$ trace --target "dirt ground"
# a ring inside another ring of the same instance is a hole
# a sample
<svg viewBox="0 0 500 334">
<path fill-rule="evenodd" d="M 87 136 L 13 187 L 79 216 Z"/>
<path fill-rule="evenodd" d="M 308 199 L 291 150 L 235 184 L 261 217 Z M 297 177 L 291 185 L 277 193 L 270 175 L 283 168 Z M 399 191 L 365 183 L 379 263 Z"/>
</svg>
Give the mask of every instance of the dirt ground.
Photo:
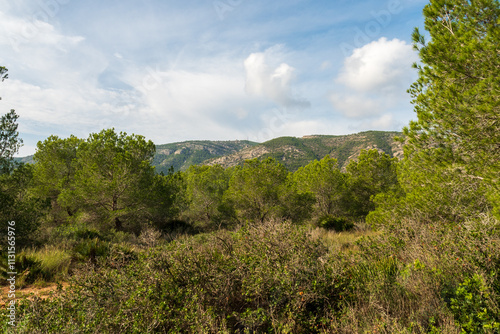
<svg viewBox="0 0 500 334">
<path fill-rule="evenodd" d="M 48 284 L 48 285 L 41 287 L 30 285 L 32 286 L 26 286 L 21 289 L 16 287 L 16 299 L 20 299 L 24 297 L 32 298 L 36 296 L 43 299 L 49 298 L 57 289 L 57 284 L 53 283 Z M 8 303 L 10 300 L 8 296 L 10 287 L 8 286 L 2 286 L 0 289 L 1 293 L 0 298 L 0 308 L 4 308 L 6 303 Z M 67 283 L 61 283 L 64 290 L 69 284 Z"/>
</svg>

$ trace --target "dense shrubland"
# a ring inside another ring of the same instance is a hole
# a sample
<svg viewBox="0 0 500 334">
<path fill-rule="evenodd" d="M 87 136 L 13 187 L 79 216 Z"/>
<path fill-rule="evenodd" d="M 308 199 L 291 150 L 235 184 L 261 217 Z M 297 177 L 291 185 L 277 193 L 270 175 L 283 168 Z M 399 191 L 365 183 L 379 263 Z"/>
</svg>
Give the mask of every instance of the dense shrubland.
<svg viewBox="0 0 500 334">
<path fill-rule="evenodd" d="M 19 250 L 17 264 L 19 285 L 67 282 L 48 299 L 32 298 L 18 301 L 16 330 L 2 322 L 3 330 L 21 333 L 412 333 L 500 333 L 500 298 L 499 145 L 500 140 L 498 68 L 500 4 L 495 0 L 473 2 L 458 0 L 432 0 L 424 11 L 426 28 L 432 40 L 428 43 L 417 30 L 413 37 L 421 58 L 418 80 L 410 89 L 418 119 L 404 129 L 405 156 L 400 162 L 376 150 L 364 151 L 343 170 L 328 155 L 292 172 L 273 159 L 248 161 L 242 166 L 225 169 L 219 166 L 193 166 L 184 172 L 157 174 L 151 164 L 155 146 L 143 137 L 105 130 L 86 139 L 50 137 L 39 143 L 34 165 L 14 165 L 10 154 L 1 157 L 1 220 L 16 220 Z M 2 118 L 2 130 L 10 136 L 11 152 L 18 147 L 14 112 Z"/>
</svg>

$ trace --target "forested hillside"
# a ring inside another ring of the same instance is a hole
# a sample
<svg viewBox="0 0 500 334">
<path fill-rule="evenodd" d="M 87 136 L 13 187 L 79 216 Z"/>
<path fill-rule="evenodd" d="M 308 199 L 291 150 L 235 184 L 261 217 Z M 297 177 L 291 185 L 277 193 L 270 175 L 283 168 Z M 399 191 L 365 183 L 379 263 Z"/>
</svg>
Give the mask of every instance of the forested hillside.
<svg viewBox="0 0 500 334">
<path fill-rule="evenodd" d="M 17 130 L 19 117 L 14 110 L 0 118 L 0 219 L 11 227 L 0 229 L 1 268 L 6 292 L 18 291 L 3 300 L 1 327 L 8 333 L 500 333 L 500 69 L 500 1 L 431 0 L 424 10 L 426 34 L 415 29 L 412 39 L 421 60 L 414 66 L 419 78 L 409 89 L 417 118 L 402 130 L 401 147 L 392 138 L 397 133 L 367 132 L 349 136 L 282 137 L 256 146 L 249 142 L 227 143 L 196 142 L 162 147 L 164 157 L 192 153 L 199 159 L 222 150 L 244 150 L 206 165 L 192 164 L 185 170 L 155 173 L 155 145 L 143 137 L 106 129 L 85 138 L 51 136 L 40 142 L 32 164 L 17 163 L 13 158 L 22 143 Z M 34 288 L 57 284 L 45 298 L 21 295 L 24 287 Z M 7 68 L 0 67 L 0 78 L 6 79 Z M 178 166 L 189 162 L 186 154 Z"/>
<path fill-rule="evenodd" d="M 294 171 L 306 165 L 311 161 L 321 159 L 327 155 L 336 159 L 341 167 L 345 168 L 349 161 L 357 157 L 362 150 L 376 149 L 393 157 L 401 157 L 403 153 L 402 144 L 394 139 L 395 137 L 402 134 L 397 132 L 371 131 L 356 134 L 335 136 L 329 135 L 313 135 L 300 138 L 290 137 L 285 137 L 277 138 L 223 157 L 212 159 L 205 164 L 212 165 L 218 164 L 224 167 L 231 167 L 243 164 L 245 160 L 257 158 L 261 160 L 271 157 L 279 161 L 286 166 L 289 170 Z"/>
<path fill-rule="evenodd" d="M 190 141 L 179 143 L 165 144 L 156 146 L 156 152 L 152 164 L 155 166 L 158 173 L 162 172 L 167 173 L 171 167 L 176 171 L 184 171 L 190 166 L 200 164 L 209 159 L 226 155 L 232 154 L 246 148 L 254 146 L 258 144 L 250 141 L 210 141 Z"/>
</svg>

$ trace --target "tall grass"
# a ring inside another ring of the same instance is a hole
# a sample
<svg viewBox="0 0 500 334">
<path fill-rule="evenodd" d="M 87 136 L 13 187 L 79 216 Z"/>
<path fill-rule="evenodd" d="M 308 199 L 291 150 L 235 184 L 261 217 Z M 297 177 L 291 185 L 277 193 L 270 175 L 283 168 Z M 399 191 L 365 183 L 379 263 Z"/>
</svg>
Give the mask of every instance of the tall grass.
<svg viewBox="0 0 500 334">
<path fill-rule="evenodd" d="M 55 281 L 63 279 L 67 276 L 72 260 L 71 253 L 55 246 L 46 246 L 38 250 L 29 249 L 21 251 L 18 255 L 17 260 L 18 269 L 21 273 L 17 283 L 19 287 L 23 287 L 25 284 L 37 282 L 44 282 Z"/>
</svg>

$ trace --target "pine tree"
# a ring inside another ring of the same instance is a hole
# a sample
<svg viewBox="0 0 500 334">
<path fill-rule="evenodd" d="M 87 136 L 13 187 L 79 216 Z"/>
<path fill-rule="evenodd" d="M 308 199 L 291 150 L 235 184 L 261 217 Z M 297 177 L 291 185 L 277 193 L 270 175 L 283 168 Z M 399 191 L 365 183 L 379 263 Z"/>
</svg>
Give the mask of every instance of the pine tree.
<svg viewBox="0 0 500 334">
<path fill-rule="evenodd" d="M 443 166 L 447 172 L 454 170 L 466 182 L 478 179 L 484 181 L 489 187 L 490 199 L 495 206 L 500 207 L 499 185 L 500 180 L 500 5 L 498 0 L 433 0 L 424 8 L 425 28 L 429 33 L 431 39 L 428 43 L 418 29 L 413 32 L 414 48 L 419 51 L 421 64 L 415 66 L 418 70 L 419 78 L 409 89 L 418 119 L 404 129 L 407 140 L 405 155 L 410 159 L 415 155 L 426 155 L 429 163 Z"/>
</svg>

